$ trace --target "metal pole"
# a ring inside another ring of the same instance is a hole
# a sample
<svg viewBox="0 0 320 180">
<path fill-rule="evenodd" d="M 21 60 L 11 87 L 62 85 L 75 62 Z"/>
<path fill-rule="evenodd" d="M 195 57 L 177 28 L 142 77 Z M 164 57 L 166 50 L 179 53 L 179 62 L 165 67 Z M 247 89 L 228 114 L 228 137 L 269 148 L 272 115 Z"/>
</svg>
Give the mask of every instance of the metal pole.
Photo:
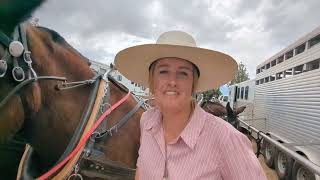
<svg viewBox="0 0 320 180">
<path fill-rule="evenodd" d="M 314 173 L 318 175 L 320 175 L 320 166 L 317 165 L 310 161 L 304 157 L 293 151 L 289 149 L 280 143 L 278 141 L 274 140 L 265 134 L 261 132 L 260 131 L 259 135 L 265 139 L 263 140 L 266 140 L 272 144 L 273 144 L 283 152 L 287 154 L 293 158 L 302 165 L 309 170 Z M 245 122 L 241 120 L 239 120 L 240 122 L 257 133 L 259 132 L 259 130 L 251 126 Z"/>
</svg>

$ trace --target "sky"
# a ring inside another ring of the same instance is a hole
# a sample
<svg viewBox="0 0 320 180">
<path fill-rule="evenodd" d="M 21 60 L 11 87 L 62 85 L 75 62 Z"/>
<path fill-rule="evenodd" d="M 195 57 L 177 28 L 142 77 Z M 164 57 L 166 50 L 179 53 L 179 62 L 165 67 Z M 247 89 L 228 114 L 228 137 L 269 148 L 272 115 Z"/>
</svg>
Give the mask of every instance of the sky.
<svg viewBox="0 0 320 180">
<path fill-rule="evenodd" d="M 112 63 L 116 53 L 125 48 L 136 45 L 154 43 L 161 33 L 172 30 L 182 30 L 192 35 L 196 40 L 198 47 L 216 50 L 231 55 L 238 63 L 242 62 L 246 66 L 251 79 L 255 78 L 255 70 L 256 66 L 320 25 L 320 0 L 314 0 L 125 0 L 52 0 L 47 2 L 34 12 L 33 16 L 39 19 L 39 24 L 54 30 L 64 37 L 68 42 L 89 59 L 108 64 Z"/>
</svg>

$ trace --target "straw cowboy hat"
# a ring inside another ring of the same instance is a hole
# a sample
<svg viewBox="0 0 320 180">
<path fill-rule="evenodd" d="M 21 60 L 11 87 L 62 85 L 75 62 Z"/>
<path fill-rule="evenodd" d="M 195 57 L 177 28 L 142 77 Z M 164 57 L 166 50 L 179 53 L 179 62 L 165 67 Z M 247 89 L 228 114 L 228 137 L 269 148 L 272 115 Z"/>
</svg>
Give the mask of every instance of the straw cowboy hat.
<svg viewBox="0 0 320 180">
<path fill-rule="evenodd" d="M 148 87 L 149 68 L 152 63 L 160 58 L 169 57 L 175 57 L 187 60 L 194 64 L 199 69 L 200 73 L 198 84 L 195 90 L 197 92 L 202 92 L 219 87 L 233 79 L 237 70 L 237 62 L 230 56 L 220 52 L 197 47 L 195 41 L 192 36 L 184 32 L 178 31 L 171 31 L 162 33 L 155 44 L 147 44 L 130 47 L 118 52 L 115 58 L 115 67 L 125 76 L 130 80 L 134 82 Z"/>
</svg>

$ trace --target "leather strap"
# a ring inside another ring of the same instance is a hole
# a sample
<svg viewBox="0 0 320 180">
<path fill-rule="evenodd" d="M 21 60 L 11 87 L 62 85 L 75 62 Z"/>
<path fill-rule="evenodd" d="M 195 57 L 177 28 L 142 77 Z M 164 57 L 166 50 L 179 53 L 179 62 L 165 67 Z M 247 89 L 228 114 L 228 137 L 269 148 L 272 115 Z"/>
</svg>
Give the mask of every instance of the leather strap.
<svg viewBox="0 0 320 180">
<path fill-rule="evenodd" d="M 104 81 L 100 81 L 99 89 L 98 92 L 96 100 L 91 114 L 86 127 L 83 134 L 81 138 L 90 130 L 94 123 L 100 107 L 101 101 L 102 103 L 102 98 L 104 95 L 104 89 L 106 82 Z M 80 151 L 71 159 L 68 162 L 64 167 L 57 175 L 52 178 L 54 180 L 59 180 L 67 178 L 72 172 L 73 171 L 75 166 L 78 161 L 81 154 L 84 148 L 83 146 Z"/>
<path fill-rule="evenodd" d="M 0 43 L 1 43 L 8 48 L 9 48 L 9 46 L 12 41 L 4 32 L 0 31 Z"/>
</svg>

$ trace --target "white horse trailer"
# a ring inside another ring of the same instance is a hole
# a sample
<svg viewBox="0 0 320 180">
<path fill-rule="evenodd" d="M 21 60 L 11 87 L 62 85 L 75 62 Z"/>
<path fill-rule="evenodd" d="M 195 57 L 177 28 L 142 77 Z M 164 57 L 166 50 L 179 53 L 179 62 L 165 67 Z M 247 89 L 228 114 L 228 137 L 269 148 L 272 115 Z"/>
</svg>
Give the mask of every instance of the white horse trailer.
<svg viewBox="0 0 320 180">
<path fill-rule="evenodd" d="M 252 111 L 241 114 L 240 118 L 249 124 L 264 132 L 273 139 L 306 158 L 320 168 L 320 71 L 319 67 L 320 61 L 320 26 L 313 31 L 309 33 L 259 65 L 256 70 L 256 79 L 252 81 L 247 81 L 230 87 L 230 101 L 235 108 L 244 104 L 248 104 L 252 103 Z M 274 166 L 280 178 L 290 177 L 288 179 L 320 179 L 319 175 L 312 173 L 300 164 L 269 144 L 265 149 L 265 158 L 267 163 L 270 167 Z M 254 89 L 254 95 L 252 99 L 248 98 L 249 103 L 242 99 L 242 87 L 248 87 Z"/>
<path fill-rule="evenodd" d="M 240 114 L 239 114 L 241 119 L 252 119 L 253 117 L 253 105 L 255 84 L 255 80 L 247 80 L 249 81 L 245 81 L 238 84 L 232 85 L 229 88 L 229 98 L 230 106 L 233 108 L 237 108 L 242 106 L 246 106 L 246 109 Z"/>
</svg>

